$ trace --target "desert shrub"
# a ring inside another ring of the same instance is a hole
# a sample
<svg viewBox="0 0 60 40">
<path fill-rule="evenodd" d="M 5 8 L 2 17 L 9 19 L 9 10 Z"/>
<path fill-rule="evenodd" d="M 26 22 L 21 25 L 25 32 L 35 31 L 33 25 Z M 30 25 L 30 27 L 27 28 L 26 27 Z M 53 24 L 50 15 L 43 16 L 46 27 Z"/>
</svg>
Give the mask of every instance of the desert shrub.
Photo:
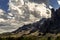
<svg viewBox="0 0 60 40">
<path fill-rule="evenodd" d="M 47 40 L 51 40 L 51 37 L 48 37 Z"/>
<path fill-rule="evenodd" d="M 37 37 L 33 36 L 28 36 L 30 37 L 24 37 L 18 38 L 21 40 L 37 40 Z"/>
<path fill-rule="evenodd" d="M 60 40 L 60 36 L 59 36 L 54 40 Z"/>
</svg>

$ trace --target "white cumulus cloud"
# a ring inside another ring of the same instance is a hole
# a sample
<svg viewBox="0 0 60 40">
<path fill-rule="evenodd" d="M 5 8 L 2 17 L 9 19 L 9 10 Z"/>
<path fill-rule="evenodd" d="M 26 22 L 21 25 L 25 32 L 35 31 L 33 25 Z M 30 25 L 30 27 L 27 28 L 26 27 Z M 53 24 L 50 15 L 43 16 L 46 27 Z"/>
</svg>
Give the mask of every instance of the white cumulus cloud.
<svg viewBox="0 0 60 40">
<path fill-rule="evenodd" d="M 60 5 L 60 0 L 58 0 L 58 4 Z"/>
<path fill-rule="evenodd" d="M 42 3 L 38 3 L 37 0 L 36 0 L 33 2 L 33 0 L 30 1 L 26 0 L 27 1 L 23 0 L 9 0 L 9 11 L 11 11 L 7 14 L 4 14 L 6 13 L 2 10 L 0 10 L 0 20 L 2 20 L 4 20 L 0 22 L 1 26 L 0 24 L 0 30 L 1 28 L 0 32 L 2 33 L 6 32 L 10 32 L 18 28 L 23 26 L 24 25 L 25 25 L 36 22 L 42 19 L 43 18 L 50 18 L 51 16 L 50 10 L 47 8 L 45 7 L 50 6 L 45 4 L 49 4 L 49 1 L 47 0 L 43 1 L 45 0 L 41 1 L 43 0 L 38 0 L 38 1 Z M 31 3 L 31 1 L 32 1 L 32 2 Z M 47 15 L 47 13 L 48 13 L 48 14 Z M 4 15 L 1 15 L 2 14 Z M 2 18 L 3 19 L 1 19 L 1 18 Z"/>
</svg>

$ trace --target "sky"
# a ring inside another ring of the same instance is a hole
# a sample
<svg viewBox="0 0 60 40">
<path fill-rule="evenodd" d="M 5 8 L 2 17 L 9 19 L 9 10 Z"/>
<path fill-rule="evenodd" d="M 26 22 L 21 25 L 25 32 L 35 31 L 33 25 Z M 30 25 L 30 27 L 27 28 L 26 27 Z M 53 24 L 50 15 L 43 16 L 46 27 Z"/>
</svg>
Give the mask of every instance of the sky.
<svg viewBox="0 0 60 40">
<path fill-rule="evenodd" d="M 60 5 L 60 0 L 58 2 Z"/>
<path fill-rule="evenodd" d="M 58 0 L 48 0 L 50 1 L 50 5 L 55 9 L 59 8 L 60 4 L 59 5 L 60 1 L 58 4 Z"/>
<path fill-rule="evenodd" d="M 9 0 L 0 0 L 0 9 L 2 9 L 7 12 L 8 8 L 9 8 L 8 4 Z M 57 9 L 59 7 L 60 1 L 54 0 L 50 0 L 50 5 L 55 9 Z"/>
<path fill-rule="evenodd" d="M 0 0 L 0 9 L 1 9 L 7 12 L 9 6 L 8 5 L 9 0 Z"/>
</svg>

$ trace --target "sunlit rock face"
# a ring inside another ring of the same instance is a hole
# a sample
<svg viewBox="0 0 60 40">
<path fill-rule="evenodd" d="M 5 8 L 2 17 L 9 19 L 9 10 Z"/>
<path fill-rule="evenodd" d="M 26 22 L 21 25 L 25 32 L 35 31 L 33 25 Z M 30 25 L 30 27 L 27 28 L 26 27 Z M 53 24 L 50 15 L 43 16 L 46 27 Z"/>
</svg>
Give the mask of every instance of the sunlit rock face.
<svg viewBox="0 0 60 40">
<path fill-rule="evenodd" d="M 2 19 L 0 18 L 1 22 L 0 20 L 0 24 L 2 24 L 0 30 L 1 33 L 6 32 L 10 32 L 15 30 L 18 29 L 18 28 L 23 26 L 24 25 L 25 25 L 36 22 L 42 19 L 43 18 L 50 18 L 51 17 L 51 13 L 48 7 L 49 5 L 49 0 L 9 0 L 9 10 L 8 8 L 9 13 L 8 14 L 4 14 L 5 12 L 1 10 L 1 12 L 0 13 L 3 13 L 1 14 L 0 15 L 1 16 L 2 15 Z"/>
</svg>

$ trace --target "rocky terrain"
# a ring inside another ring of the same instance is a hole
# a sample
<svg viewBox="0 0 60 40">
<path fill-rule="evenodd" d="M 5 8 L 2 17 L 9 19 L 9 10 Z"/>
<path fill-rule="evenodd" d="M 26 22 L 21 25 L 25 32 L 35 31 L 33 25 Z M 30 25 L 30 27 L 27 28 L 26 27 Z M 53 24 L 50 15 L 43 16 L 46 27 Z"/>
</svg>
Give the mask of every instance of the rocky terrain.
<svg viewBox="0 0 60 40">
<path fill-rule="evenodd" d="M 42 36 L 46 35 L 49 36 L 50 34 L 50 36 L 56 35 L 54 36 L 59 36 L 60 30 L 60 14 L 59 16 L 60 12 L 60 8 L 56 10 L 52 9 L 51 8 L 52 15 L 51 13 L 51 18 L 45 19 L 47 18 L 44 18 L 41 20 L 31 24 L 25 25 L 24 25 L 16 30 L 10 33 L 7 33 L 3 35 L 9 34 L 6 36 L 10 35 L 12 37 L 18 37 L 26 35 L 30 36 L 29 35 L 39 36 L 43 35 Z M 53 34 L 54 35 L 52 35 L 52 34 Z"/>
<path fill-rule="evenodd" d="M 4 38 L 7 40 L 9 40 L 9 38 L 13 40 L 14 39 L 15 40 L 19 39 L 17 40 L 60 40 L 60 8 L 59 8 L 55 10 L 53 9 L 55 8 L 50 9 L 45 7 L 48 7 L 49 6 L 47 1 L 49 0 L 44 1 L 40 0 L 41 1 L 37 0 L 38 1 L 39 1 L 37 4 L 36 0 L 35 1 L 33 0 L 26 1 L 28 0 L 24 1 L 26 0 L 19 1 L 21 0 L 10 0 L 9 3 L 10 3 L 9 6 L 10 6 L 9 9 L 10 12 L 7 14 L 6 15 L 4 11 L 0 9 L 0 14 L 1 12 L 0 17 L 0 34 L 1 32 L 0 36 L 1 38 L 0 39 L 3 39 L 4 40 Z M 40 3 L 41 2 L 43 3 Z M 31 16 L 32 15 L 34 16 Z"/>
</svg>

